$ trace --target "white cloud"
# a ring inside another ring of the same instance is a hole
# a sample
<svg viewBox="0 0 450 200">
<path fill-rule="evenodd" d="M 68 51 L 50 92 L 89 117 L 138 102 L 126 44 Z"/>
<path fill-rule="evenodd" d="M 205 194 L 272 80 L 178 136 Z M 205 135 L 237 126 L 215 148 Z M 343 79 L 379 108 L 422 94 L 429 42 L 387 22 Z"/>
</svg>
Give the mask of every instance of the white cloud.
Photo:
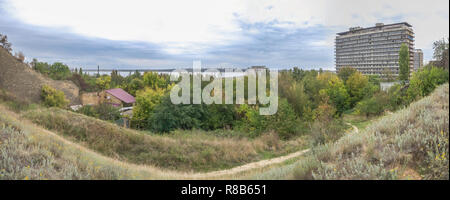
<svg viewBox="0 0 450 200">
<path fill-rule="evenodd" d="M 98 0 L 77 0 L 72 1 L 50 0 L 9 0 L 10 14 L 29 24 L 53 27 L 65 27 L 79 34 L 115 40 L 130 40 L 145 41 L 162 44 L 167 52 L 172 54 L 199 53 L 206 51 L 211 44 L 217 45 L 248 39 L 243 36 L 238 20 L 248 23 L 265 23 L 277 21 L 281 22 L 275 26 L 291 29 L 302 28 L 314 26 L 325 26 L 337 32 L 344 31 L 351 26 L 371 26 L 378 22 L 390 23 L 396 20 L 406 21 L 413 25 L 416 35 L 416 48 L 430 49 L 433 41 L 449 35 L 449 0 L 443 0 L 382 0 L 378 1 L 362 0 L 258 0 L 193 0 L 185 1 L 181 0 L 149 1 L 128 0 L 124 1 Z M 322 41 L 311 42 L 313 45 L 326 46 L 332 46 L 334 35 Z M 252 30 L 256 34 L 259 30 Z"/>
</svg>

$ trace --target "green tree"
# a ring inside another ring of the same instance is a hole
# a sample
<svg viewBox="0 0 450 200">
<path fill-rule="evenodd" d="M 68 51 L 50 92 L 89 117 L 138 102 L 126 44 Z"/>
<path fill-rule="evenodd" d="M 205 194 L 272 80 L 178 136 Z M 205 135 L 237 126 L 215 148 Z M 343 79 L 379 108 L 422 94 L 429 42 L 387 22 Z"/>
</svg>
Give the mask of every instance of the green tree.
<svg viewBox="0 0 450 200">
<path fill-rule="evenodd" d="M 60 62 L 55 62 L 50 66 L 49 73 L 50 78 L 54 79 L 55 80 L 64 80 L 69 78 L 70 76 L 71 78 L 71 72 L 68 66 Z"/>
<path fill-rule="evenodd" d="M 349 95 L 344 84 L 340 78 L 336 75 L 331 73 L 323 73 L 318 76 L 318 80 L 320 80 L 325 86 L 325 88 L 319 91 L 319 95 L 321 96 L 322 102 L 329 99 L 329 100 L 336 109 L 336 114 L 337 116 L 341 116 L 344 111 L 348 109 L 349 105 Z"/>
<path fill-rule="evenodd" d="M 64 93 L 61 91 L 55 89 L 50 86 L 46 85 L 45 84 L 42 88 L 41 92 L 41 96 L 43 100 L 44 105 L 50 107 L 58 107 L 62 108 L 66 107 L 69 102 L 68 101 L 65 97 Z"/>
<path fill-rule="evenodd" d="M 42 62 L 36 62 L 34 65 L 33 69 L 38 72 L 42 74 L 49 75 L 50 73 L 50 65 L 48 63 Z"/>
<path fill-rule="evenodd" d="M 265 117 L 267 118 L 265 122 L 267 127 L 266 130 L 270 130 L 274 131 L 278 134 L 280 138 L 284 139 L 288 139 L 297 134 L 297 127 L 299 127 L 299 124 L 294 110 L 291 105 L 290 105 L 286 99 L 281 98 L 279 101 L 278 110 L 276 114 L 267 116 Z"/>
<path fill-rule="evenodd" d="M 444 38 L 441 40 L 437 41 L 433 43 L 433 51 L 434 49 L 433 57 L 437 62 L 434 64 L 438 67 L 440 67 L 448 70 L 449 68 L 449 38 L 447 38 L 447 42 Z"/>
<path fill-rule="evenodd" d="M 340 69 L 338 73 L 339 78 L 345 83 L 351 75 L 357 72 L 358 71 L 354 68 L 350 67 L 344 67 Z"/>
<path fill-rule="evenodd" d="M 367 117 L 374 115 L 378 115 L 382 114 L 389 104 L 389 99 L 387 94 L 383 92 L 378 92 L 380 93 L 377 93 L 372 97 L 364 100 L 358 103 L 355 109 L 357 113 L 361 115 L 365 115 Z"/>
<path fill-rule="evenodd" d="M 449 78 L 449 72 L 441 68 L 436 67 L 432 66 L 427 66 L 412 75 L 409 87 L 407 91 L 409 103 L 415 100 L 419 97 L 423 97 L 429 95 L 437 86 L 442 84 L 448 82 Z"/>
<path fill-rule="evenodd" d="M 238 120 L 235 124 L 235 129 L 248 133 L 250 137 L 255 137 L 260 135 L 262 131 L 266 129 L 267 122 L 266 124 L 265 120 L 266 120 L 265 116 L 259 114 L 258 107 L 254 105 L 242 104 L 238 107 L 237 112 L 238 116 L 239 116 Z"/>
<path fill-rule="evenodd" d="M 399 80 L 403 81 L 407 81 L 409 78 L 410 71 L 409 60 L 409 51 L 408 46 L 404 43 L 403 43 L 400 48 L 399 57 Z"/>
<path fill-rule="evenodd" d="M 111 78 L 110 76 L 104 75 L 105 76 L 98 77 L 95 82 L 98 88 L 101 90 L 109 89 L 110 88 Z"/>
<path fill-rule="evenodd" d="M 166 91 L 166 90 L 159 88 L 155 89 L 147 88 L 144 90 L 138 91 L 137 94 L 136 98 L 136 102 L 133 108 L 133 123 L 135 127 L 140 128 L 149 129 L 151 128 L 151 124 L 149 124 L 149 120 L 153 113 L 153 111 L 156 105 L 160 104 L 164 95 Z"/>
<path fill-rule="evenodd" d="M 164 88 L 167 86 L 167 82 L 163 77 L 159 75 L 155 72 L 146 72 L 143 76 L 143 81 L 144 85 L 154 89 L 159 88 Z"/>
<path fill-rule="evenodd" d="M 304 86 L 302 81 L 296 81 L 294 75 L 290 76 L 290 74 L 286 73 L 281 73 L 278 84 L 280 95 L 281 96 L 287 99 L 287 100 L 292 106 L 296 114 L 304 119 L 311 119 L 311 113 L 309 107 L 311 107 L 309 98 L 305 92 Z"/>
<path fill-rule="evenodd" d="M 402 106 L 407 104 L 407 96 L 406 91 L 407 90 L 403 89 L 403 85 L 399 84 L 396 84 L 389 88 L 388 92 L 389 106 L 391 110 L 396 110 Z"/>
<path fill-rule="evenodd" d="M 169 95 L 165 95 L 162 99 L 161 103 L 155 106 L 153 112 L 148 120 L 148 124 L 151 130 L 153 131 L 162 133 L 169 132 L 176 129 L 197 129 L 202 127 L 202 123 L 206 121 L 205 117 L 207 116 L 204 104 L 172 104 L 171 100 Z"/>
<path fill-rule="evenodd" d="M 346 86 L 348 93 L 350 97 L 350 107 L 352 107 L 366 95 L 367 90 L 365 90 L 368 85 L 368 78 L 360 73 L 361 72 L 356 72 L 349 76 L 346 82 Z"/>
<path fill-rule="evenodd" d="M 144 88 L 144 84 L 142 80 L 137 78 L 133 78 L 129 83 L 125 83 L 120 87 L 122 88 L 130 94 L 134 96 L 136 96 L 137 91 L 142 89 Z"/>
<path fill-rule="evenodd" d="M 113 70 L 111 73 L 111 85 L 112 87 L 116 87 L 120 85 L 124 82 L 124 78 L 119 74 L 117 70 Z"/>
</svg>

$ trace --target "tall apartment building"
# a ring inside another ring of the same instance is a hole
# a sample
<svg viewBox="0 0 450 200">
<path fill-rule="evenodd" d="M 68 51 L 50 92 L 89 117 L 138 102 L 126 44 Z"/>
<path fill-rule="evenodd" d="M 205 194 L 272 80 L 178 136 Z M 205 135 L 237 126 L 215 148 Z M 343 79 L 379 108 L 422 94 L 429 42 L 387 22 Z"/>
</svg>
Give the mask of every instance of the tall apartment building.
<svg viewBox="0 0 450 200">
<path fill-rule="evenodd" d="M 420 49 L 415 49 L 414 54 L 414 71 L 416 71 L 422 67 L 423 67 L 423 51 Z"/>
<path fill-rule="evenodd" d="M 352 67 L 364 74 L 373 75 L 381 75 L 388 72 L 394 75 L 399 75 L 399 52 L 401 44 L 404 43 L 409 47 L 410 59 L 410 71 L 413 71 L 414 45 L 414 33 L 410 24 L 404 22 L 402 23 L 398 23 L 385 25 L 382 23 L 378 23 L 373 27 L 366 28 L 356 27 L 350 28 L 348 32 L 337 33 L 335 44 L 336 71 L 338 72 L 342 67 Z"/>
</svg>

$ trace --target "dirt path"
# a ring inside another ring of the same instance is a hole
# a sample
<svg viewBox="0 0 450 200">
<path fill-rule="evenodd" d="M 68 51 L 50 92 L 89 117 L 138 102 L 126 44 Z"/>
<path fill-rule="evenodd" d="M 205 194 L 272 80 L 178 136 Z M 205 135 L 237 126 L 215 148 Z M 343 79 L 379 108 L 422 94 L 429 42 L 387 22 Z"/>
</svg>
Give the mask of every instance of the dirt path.
<svg viewBox="0 0 450 200">
<path fill-rule="evenodd" d="M 346 124 L 350 125 L 351 127 L 352 125 L 352 131 L 350 132 L 353 132 L 358 133 L 359 131 L 359 129 L 354 125 L 348 122 Z"/>
<path fill-rule="evenodd" d="M 270 159 L 254 162 L 239 166 L 229 169 L 209 172 L 203 173 L 198 173 L 186 172 L 186 173 L 175 171 L 167 170 L 163 170 L 159 168 L 153 166 L 145 165 L 139 165 L 125 162 L 114 159 L 103 155 L 83 146 L 73 142 L 53 132 L 43 128 L 34 124 L 30 121 L 25 119 L 20 119 L 22 123 L 26 123 L 28 128 L 32 128 L 32 131 L 37 132 L 41 134 L 45 134 L 49 135 L 53 138 L 62 142 L 65 144 L 78 150 L 102 159 L 108 162 L 108 163 L 123 167 L 141 171 L 145 171 L 156 176 L 152 179 L 206 179 L 222 178 L 235 175 L 239 173 L 260 168 L 266 167 L 271 165 L 278 164 L 282 163 L 290 159 L 298 157 L 310 151 L 310 149 L 301 150 L 287 155 Z M 19 119 L 16 113 L 5 111 L 12 117 Z M 357 132 L 359 131 L 357 127 L 349 123 L 346 123 L 353 127 L 352 132 Z"/>
<path fill-rule="evenodd" d="M 293 158 L 298 157 L 310 151 L 310 149 L 307 149 L 299 151 L 287 155 L 270 159 L 258 161 L 256 162 L 250 163 L 229 169 L 217 171 L 208 172 L 206 173 L 192 174 L 193 177 L 199 177 L 197 178 L 208 177 L 215 177 L 231 175 L 250 170 L 260 168 L 267 166 L 281 163 Z M 352 126 L 352 129 L 350 133 L 355 132 L 353 133 L 358 133 L 359 131 L 357 127 L 350 123 L 346 123 L 351 126 Z"/>
</svg>

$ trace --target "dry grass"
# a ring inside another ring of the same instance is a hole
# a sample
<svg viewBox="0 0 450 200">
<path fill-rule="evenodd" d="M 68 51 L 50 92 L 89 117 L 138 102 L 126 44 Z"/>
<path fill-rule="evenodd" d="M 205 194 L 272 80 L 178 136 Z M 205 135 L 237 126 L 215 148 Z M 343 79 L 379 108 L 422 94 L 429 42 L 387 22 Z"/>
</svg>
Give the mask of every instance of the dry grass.
<svg viewBox="0 0 450 200">
<path fill-rule="evenodd" d="M 95 151 L 118 160 L 136 164 L 142 164 L 154 166 L 159 168 L 183 171 L 208 171 L 229 168 L 251 162 L 282 155 L 305 148 L 305 144 L 304 140 L 300 139 L 288 142 L 279 140 L 276 134 L 269 133 L 255 139 L 251 139 L 239 137 L 223 137 L 210 135 L 206 132 L 200 131 L 187 131 L 169 136 L 137 131 L 120 127 L 110 123 L 75 113 L 55 108 L 46 109 L 42 108 L 25 112 L 23 116 L 33 122 L 57 133 L 72 141 L 80 144 Z"/>
<path fill-rule="evenodd" d="M 26 121 L 19 119 L 18 114 L 12 112 L 0 105 L 0 134 L 2 144 L 0 144 L 0 163 L 1 179 L 236 179 L 249 176 L 243 172 L 218 174 L 210 173 L 198 173 L 174 171 L 155 167 L 151 165 L 140 165 L 124 162 L 105 156 L 65 139 L 62 137 Z M 214 137 L 210 137 L 206 140 L 215 141 Z M 168 137 L 160 136 L 167 140 L 172 140 Z M 290 143 L 299 144 L 295 140 Z M 269 135 L 270 140 L 274 140 Z M 269 168 L 267 165 L 264 169 Z"/>
<path fill-rule="evenodd" d="M 411 104 L 409 107 L 375 121 L 359 133 L 349 134 L 334 143 L 322 145 L 314 148 L 312 153 L 305 158 L 291 164 L 269 170 L 262 173 L 255 174 L 252 178 L 261 179 L 444 179 L 449 180 L 449 145 L 449 85 L 445 84 L 437 88 L 431 95 Z"/>
</svg>

